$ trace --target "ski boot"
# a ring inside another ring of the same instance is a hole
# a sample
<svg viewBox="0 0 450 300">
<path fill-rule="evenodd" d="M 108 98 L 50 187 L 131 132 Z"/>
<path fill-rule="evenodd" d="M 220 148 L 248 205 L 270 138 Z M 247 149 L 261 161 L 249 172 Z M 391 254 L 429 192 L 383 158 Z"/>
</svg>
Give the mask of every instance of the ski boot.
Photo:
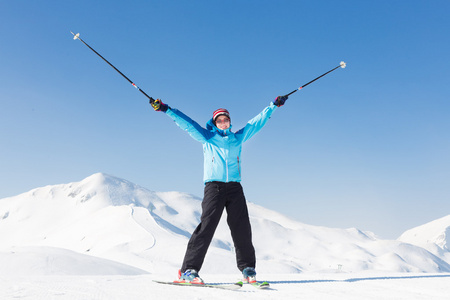
<svg viewBox="0 0 450 300">
<path fill-rule="evenodd" d="M 256 273 L 255 269 L 251 267 L 248 267 L 244 269 L 242 273 L 243 273 L 243 281 L 244 283 L 248 283 L 252 284 L 257 282 L 256 277 Z"/>
<path fill-rule="evenodd" d="M 199 277 L 198 272 L 198 271 L 193 269 L 189 269 L 182 273 L 180 269 L 178 272 L 178 280 L 173 281 L 176 283 L 189 284 L 199 284 L 203 285 L 204 283 L 204 281 Z"/>
<path fill-rule="evenodd" d="M 251 267 L 248 267 L 243 270 L 243 283 L 247 283 L 256 288 L 261 289 L 266 289 L 270 287 L 270 284 L 267 282 L 258 282 L 256 279 L 256 273 L 255 269 Z"/>
</svg>

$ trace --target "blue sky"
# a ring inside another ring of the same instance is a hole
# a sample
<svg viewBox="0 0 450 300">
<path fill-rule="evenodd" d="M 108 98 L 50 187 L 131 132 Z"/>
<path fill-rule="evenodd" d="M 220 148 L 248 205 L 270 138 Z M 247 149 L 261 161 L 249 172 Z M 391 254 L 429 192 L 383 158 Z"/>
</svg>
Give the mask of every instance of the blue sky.
<svg viewBox="0 0 450 300">
<path fill-rule="evenodd" d="M 344 228 L 351 227 L 372 231 L 384 238 L 395 238 L 407 229 L 450 214 L 450 102 L 450 40 L 449 1 L 443 1 L 158 1 L 19 1 L 1 1 L 0 13 L 0 198 L 16 195 L 41 186 L 78 181 L 96 172 L 102 172 L 126 179 L 155 191 L 183 191 L 202 197 L 202 147 L 177 127 L 164 114 L 152 111 L 145 97 L 79 41 L 73 41 L 70 31 L 79 32 L 82 38 L 149 94 L 184 112 L 203 125 L 218 107 L 227 107 L 231 113 L 233 129 L 238 130 L 278 95 L 287 93 L 345 61 L 348 68 L 337 70 L 290 97 L 286 105 L 275 112 L 267 126 L 243 147 L 243 184 L 247 200 L 278 211 L 307 224 Z"/>
</svg>

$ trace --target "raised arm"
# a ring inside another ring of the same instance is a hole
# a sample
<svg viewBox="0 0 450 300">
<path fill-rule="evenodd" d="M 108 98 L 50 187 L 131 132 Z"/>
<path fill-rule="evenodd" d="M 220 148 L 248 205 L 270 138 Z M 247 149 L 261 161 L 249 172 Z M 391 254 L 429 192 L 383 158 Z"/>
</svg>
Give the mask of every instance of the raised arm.
<svg viewBox="0 0 450 300">
<path fill-rule="evenodd" d="M 161 99 L 157 99 L 150 103 L 154 110 L 163 112 L 175 121 L 176 124 L 182 129 L 188 132 L 191 137 L 200 142 L 203 143 L 209 139 L 211 135 L 209 131 L 202 127 L 196 122 L 180 111 L 179 110 L 170 108 L 167 104 L 162 103 Z"/>
<path fill-rule="evenodd" d="M 286 96 L 279 96 L 272 102 L 263 111 L 253 118 L 247 123 L 245 127 L 236 132 L 236 136 L 244 142 L 249 139 L 262 129 L 270 118 L 272 114 L 276 109 L 284 104 L 288 97 Z"/>
</svg>

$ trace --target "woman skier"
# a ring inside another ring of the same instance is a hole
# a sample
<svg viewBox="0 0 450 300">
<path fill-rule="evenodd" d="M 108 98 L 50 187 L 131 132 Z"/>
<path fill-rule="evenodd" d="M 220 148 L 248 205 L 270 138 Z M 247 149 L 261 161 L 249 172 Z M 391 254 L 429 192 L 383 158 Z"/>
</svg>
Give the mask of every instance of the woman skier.
<svg viewBox="0 0 450 300">
<path fill-rule="evenodd" d="M 288 98 L 287 96 L 279 96 L 259 114 L 248 122 L 243 128 L 236 132 L 231 132 L 230 114 L 227 109 L 221 108 L 214 111 L 212 118 L 207 123 L 205 129 L 180 111 L 172 108 L 165 104 L 159 99 L 151 99 L 150 103 L 154 110 L 164 112 L 182 129 L 188 132 L 191 137 L 203 144 L 204 158 L 204 197 L 202 203 L 202 210 L 201 221 L 193 233 L 189 241 L 182 266 L 178 273 L 177 283 L 204 284 L 198 273 L 202 266 L 206 254 L 224 209 L 227 211 L 227 222 L 230 229 L 236 253 L 237 268 L 242 272 L 245 282 L 256 283 L 256 273 L 255 269 L 256 261 L 255 252 L 252 242 L 251 227 L 245 198 L 241 184 L 241 154 L 242 144 L 256 134 L 267 122 L 276 108 L 282 106 Z"/>
</svg>

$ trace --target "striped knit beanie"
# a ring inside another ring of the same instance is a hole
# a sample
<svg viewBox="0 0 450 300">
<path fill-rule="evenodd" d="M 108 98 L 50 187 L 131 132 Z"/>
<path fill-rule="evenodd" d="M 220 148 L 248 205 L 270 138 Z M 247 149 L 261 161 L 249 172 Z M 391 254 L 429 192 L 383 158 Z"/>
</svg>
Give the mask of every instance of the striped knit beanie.
<svg viewBox="0 0 450 300">
<path fill-rule="evenodd" d="M 215 123 L 217 118 L 222 115 L 224 115 L 228 117 L 230 119 L 231 119 L 228 110 L 227 110 L 223 108 L 220 108 L 215 111 L 214 110 L 213 117 L 213 122 Z"/>
</svg>

